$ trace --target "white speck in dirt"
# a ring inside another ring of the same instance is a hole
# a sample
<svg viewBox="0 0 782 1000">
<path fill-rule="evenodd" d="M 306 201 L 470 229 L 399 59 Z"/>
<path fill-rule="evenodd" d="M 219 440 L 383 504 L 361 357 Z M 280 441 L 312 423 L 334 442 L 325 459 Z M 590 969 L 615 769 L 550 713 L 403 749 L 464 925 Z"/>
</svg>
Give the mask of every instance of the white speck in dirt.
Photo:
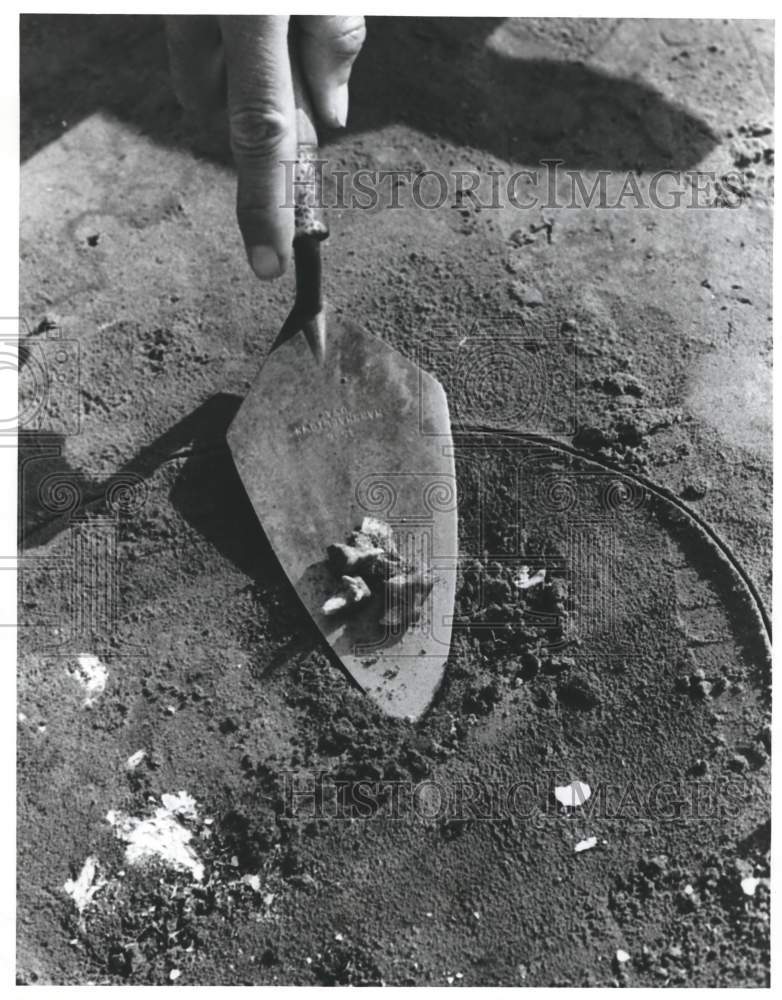
<svg viewBox="0 0 782 1000">
<path fill-rule="evenodd" d="M 576 844 L 574 849 L 577 854 L 593 848 L 597 845 L 597 838 L 593 836 L 583 839 Z"/>
<path fill-rule="evenodd" d="M 126 769 L 132 771 L 142 763 L 146 757 L 146 750 L 140 749 L 129 757 L 126 762 Z"/>
<path fill-rule="evenodd" d="M 751 876 L 741 879 L 741 888 L 745 895 L 750 896 L 754 896 L 760 880 L 758 878 Z"/>
<path fill-rule="evenodd" d="M 181 970 L 175 968 L 170 971 L 169 975 L 169 979 L 173 982 L 177 981 L 181 976 Z"/>
<path fill-rule="evenodd" d="M 631 957 L 629 953 L 623 949 L 617 949 L 616 954 L 616 961 L 621 964 L 623 964 L 629 961 Z"/>
<path fill-rule="evenodd" d="M 518 589 L 525 590 L 544 583 L 546 578 L 546 568 L 539 569 L 533 576 L 530 576 L 530 571 L 528 566 L 524 565 L 519 570 L 513 582 Z"/>
<path fill-rule="evenodd" d="M 574 781 L 568 785 L 556 786 L 554 790 L 554 795 L 558 802 L 566 809 L 572 809 L 582 805 L 591 797 L 591 788 L 587 783 L 579 781 Z"/>
<path fill-rule="evenodd" d="M 107 882 L 103 879 L 98 878 L 98 859 L 90 855 L 85 861 L 81 871 L 76 879 L 66 881 L 62 889 L 70 896 L 81 915 L 85 909 L 91 902 L 94 896 Z"/>
</svg>

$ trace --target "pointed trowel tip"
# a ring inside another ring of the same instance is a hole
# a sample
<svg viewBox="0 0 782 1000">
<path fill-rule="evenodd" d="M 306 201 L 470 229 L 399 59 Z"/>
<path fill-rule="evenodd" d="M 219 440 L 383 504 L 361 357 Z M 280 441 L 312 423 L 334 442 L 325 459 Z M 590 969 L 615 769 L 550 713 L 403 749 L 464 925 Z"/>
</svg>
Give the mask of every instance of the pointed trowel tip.
<svg viewBox="0 0 782 1000">
<path fill-rule="evenodd" d="M 325 309 L 321 309 L 314 317 L 303 324 L 303 330 L 309 346 L 315 359 L 318 364 L 322 364 L 325 358 L 326 340 L 326 332 Z"/>
</svg>

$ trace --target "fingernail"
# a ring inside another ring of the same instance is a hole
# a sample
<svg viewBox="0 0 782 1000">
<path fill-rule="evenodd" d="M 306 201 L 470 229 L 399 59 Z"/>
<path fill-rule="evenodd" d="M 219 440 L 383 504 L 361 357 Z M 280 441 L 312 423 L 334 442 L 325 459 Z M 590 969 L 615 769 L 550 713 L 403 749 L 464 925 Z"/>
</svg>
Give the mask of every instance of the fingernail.
<svg viewBox="0 0 782 1000">
<path fill-rule="evenodd" d="M 336 89 L 332 105 L 332 110 L 334 118 L 339 127 L 345 127 L 347 119 L 348 109 L 348 84 L 346 83 Z"/>
<path fill-rule="evenodd" d="M 281 263 L 277 254 L 269 246 L 253 246 L 247 248 L 247 253 L 248 259 L 253 270 L 258 277 L 265 280 L 275 278 L 281 274 Z"/>
</svg>

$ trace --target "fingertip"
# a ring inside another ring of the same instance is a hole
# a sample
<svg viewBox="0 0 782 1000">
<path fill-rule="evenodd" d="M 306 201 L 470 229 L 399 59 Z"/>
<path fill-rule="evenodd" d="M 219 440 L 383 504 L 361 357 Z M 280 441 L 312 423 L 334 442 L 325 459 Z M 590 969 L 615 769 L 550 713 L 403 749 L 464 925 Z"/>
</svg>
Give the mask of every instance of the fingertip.
<svg viewBox="0 0 782 1000">
<path fill-rule="evenodd" d="M 312 94 L 312 98 L 318 120 L 327 127 L 335 129 L 345 128 L 347 122 L 349 97 L 347 84 L 328 84 Z"/>
<path fill-rule="evenodd" d="M 333 117 L 337 127 L 344 128 L 347 122 L 349 95 L 348 86 L 349 84 L 345 83 L 335 88 L 332 99 L 331 108 Z"/>
<path fill-rule="evenodd" d="M 272 247 L 264 245 L 246 246 L 247 258 L 252 269 L 258 278 L 262 280 L 271 280 L 282 275 L 285 269 L 285 262 Z"/>
</svg>

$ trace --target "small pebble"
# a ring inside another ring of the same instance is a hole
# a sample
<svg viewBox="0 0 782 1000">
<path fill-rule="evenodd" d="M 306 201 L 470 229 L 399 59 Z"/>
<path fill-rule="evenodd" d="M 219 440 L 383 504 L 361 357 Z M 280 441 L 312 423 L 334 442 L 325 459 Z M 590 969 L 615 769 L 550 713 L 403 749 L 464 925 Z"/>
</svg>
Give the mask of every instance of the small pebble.
<svg viewBox="0 0 782 1000">
<path fill-rule="evenodd" d="M 529 285 L 519 281 L 516 281 L 511 284 L 510 293 L 513 298 L 523 306 L 532 307 L 537 307 L 543 305 L 544 300 L 542 292 L 537 287 Z"/>
<path fill-rule="evenodd" d="M 749 763 L 746 757 L 740 754 L 736 754 L 728 761 L 728 767 L 733 771 L 737 773 L 745 771 L 749 768 Z"/>
<path fill-rule="evenodd" d="M 541 662 L 538 656 L 531 652 L 527 651 L 522 654 L 521 659 L 521 676 L 525 679 L 532 679 L 537 675 L 541 667 Z"/>
<path fill-rule="evenodd" d="M 684 486 L 681 492 L 681 497 L 686 500 L 699 500 L 705 497 L 709 490 L 710 485 L 707 480 L 699 478 L 688 482 Z"/>
</svg>

